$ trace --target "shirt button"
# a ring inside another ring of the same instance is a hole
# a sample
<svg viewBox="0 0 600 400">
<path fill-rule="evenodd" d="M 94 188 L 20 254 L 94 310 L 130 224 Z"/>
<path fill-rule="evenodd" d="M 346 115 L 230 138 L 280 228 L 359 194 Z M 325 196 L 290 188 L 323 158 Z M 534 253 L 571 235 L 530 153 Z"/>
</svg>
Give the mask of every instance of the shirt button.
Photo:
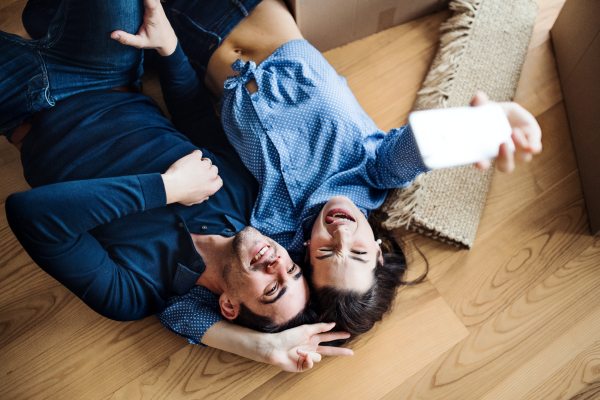
<svg viewBox="0 0 600 400">
<path fill-rule="evenodd" d="M 208 226 L 205 225 L 201 226 L 202 231 L 203 230 L 206 230 L 208 228 L 206 227 Z"/>
<path fill-rule="evenodd" d="M 183 227 L 185 225 L 181 222 L 177 225 L 179 225 L 179 227 Z"/>
<path fill-rule="evenodd" d="M 226 231 L 224 232 L 229 232 L 227 233 L 232 232 L 232 230 L 228 228 L 224 230 Z"/>
</svg>

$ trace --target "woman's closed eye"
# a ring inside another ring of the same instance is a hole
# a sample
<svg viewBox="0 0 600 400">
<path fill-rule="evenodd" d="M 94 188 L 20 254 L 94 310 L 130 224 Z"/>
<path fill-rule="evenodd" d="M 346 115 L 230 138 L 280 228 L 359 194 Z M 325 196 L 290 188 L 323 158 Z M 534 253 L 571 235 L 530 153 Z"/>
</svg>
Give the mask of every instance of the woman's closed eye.
<svg viewBox="0 0 600 400">
<path fill-rule="evenodd" d="M 365 251 L 351 250 L 351 252 L 358 255 L 363 255 L 368 253 Z M 333 250 L 334 249 L 330 249 L 322 248 L 318 250 L 324 252 L 332 252 Z"/>
</svg>

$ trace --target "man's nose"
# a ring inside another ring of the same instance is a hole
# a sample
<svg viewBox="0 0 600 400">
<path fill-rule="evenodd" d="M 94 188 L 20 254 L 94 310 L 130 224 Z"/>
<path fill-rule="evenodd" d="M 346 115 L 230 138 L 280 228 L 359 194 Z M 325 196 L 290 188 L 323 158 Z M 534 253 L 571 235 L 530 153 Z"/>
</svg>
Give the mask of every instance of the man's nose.
<svg viewBox="0 0 600 400">
<path fill-rule="evenodd" d="M 272 262 L 267 265 L 267 273 L 270 274 L 281 274 L 284 269 L 285 269 L 282 262 L 281 257 L 282 256 L 277 256 L 277 258 Z"/>
</svg>

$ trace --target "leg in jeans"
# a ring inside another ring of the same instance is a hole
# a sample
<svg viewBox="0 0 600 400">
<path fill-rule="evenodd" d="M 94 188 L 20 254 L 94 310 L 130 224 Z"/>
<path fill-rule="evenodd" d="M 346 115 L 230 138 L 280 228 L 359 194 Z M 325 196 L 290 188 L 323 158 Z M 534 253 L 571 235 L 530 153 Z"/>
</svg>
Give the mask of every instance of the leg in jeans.
<svg viewBox="0 0 600 400">
<path fill-rule="evenodd" d="M 36 40 L 44 37 L 47 33 L 51 22 L 60 6 L 62 0 L 29 0 L 26 5 L 23 11 L 22 18 L 23 25 L 30 37 Z"/>
<path fill-rule="evenodd" d="M 28 40 L 0 31 L 0 134 L 10 135 L 15 127 L 41 109 L 52 107 L 55 102 L 77 93 L 90 90 L 104 89 L 131 84 L 138 81 L 142 72 L 141 62 L 142 54 L 141 50 L 122 45 L 110 38 L 110 33 L 117 29 L 136 32 L 142 22 L 143 10 L 143 0 L 63 0 L 50 23 L 46 35 L 38 40 Z M 40 21 L 48 17 L 40 14 Z M 30 13 L 27 18 L 33 18 Z"/>
</svg>

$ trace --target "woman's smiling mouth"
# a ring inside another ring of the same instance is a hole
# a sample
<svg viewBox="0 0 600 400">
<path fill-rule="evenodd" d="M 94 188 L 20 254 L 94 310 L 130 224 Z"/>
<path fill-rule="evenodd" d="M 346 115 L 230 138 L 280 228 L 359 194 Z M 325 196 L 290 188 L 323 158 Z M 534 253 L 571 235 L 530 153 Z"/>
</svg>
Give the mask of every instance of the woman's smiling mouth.
<svg viewBox="0 0 600 400">
<path fill-rule="evenodd" d="M 356 222 L 353 215 L 346 209 L 337 208 L 331 210 L 326 214 L 325 221 L 328 224 L 336 224 L 334 225 L 341 224 L 354 223 Z"/>
</svg>

